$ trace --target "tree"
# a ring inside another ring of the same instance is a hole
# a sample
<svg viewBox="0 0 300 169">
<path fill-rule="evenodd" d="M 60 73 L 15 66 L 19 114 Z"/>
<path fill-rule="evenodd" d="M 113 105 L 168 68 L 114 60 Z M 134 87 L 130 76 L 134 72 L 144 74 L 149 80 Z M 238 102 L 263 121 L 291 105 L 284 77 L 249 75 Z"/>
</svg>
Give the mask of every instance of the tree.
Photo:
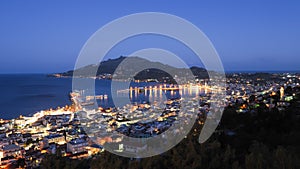
<svg viewBox="0 0 300 169">
<path fill-rule="evenodd" d="M 270 168 L 270 164 L 268 163 L 272 160 L 269 160 L 270 154 L 268 148 L 263 144 L 256 142 L 255 141 L 249 149 L 250 153 L 251 154 L 246 155 L 245 162 L 245 168 L 248 169 L 268 169 Z"/>
</svg>

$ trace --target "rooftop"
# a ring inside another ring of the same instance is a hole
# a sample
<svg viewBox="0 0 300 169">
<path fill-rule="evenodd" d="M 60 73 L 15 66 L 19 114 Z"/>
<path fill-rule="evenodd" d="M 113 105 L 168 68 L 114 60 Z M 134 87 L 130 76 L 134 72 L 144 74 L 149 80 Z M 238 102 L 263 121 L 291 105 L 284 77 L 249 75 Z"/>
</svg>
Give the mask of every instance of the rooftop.
<svg viewBox="0 0 300 169">
<path fill-rule="evenodd" d="M 14 144 L 9 144 L 11 145 L 7 145 L 3 147 L 3 149 L 4 151 L 8 151 L 18 149 L 20 149 L 20 147 Z"/>
</svg>

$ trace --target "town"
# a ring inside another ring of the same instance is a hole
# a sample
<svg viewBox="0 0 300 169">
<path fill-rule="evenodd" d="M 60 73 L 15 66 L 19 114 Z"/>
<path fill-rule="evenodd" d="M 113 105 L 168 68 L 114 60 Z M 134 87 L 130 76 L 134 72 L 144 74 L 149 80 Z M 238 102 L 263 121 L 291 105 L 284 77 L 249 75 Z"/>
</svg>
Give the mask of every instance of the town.
<svg viewBox="0 0 300 169">
<path fill-rule="evenodd" d="M 104 108 L 99 106 L 95 109 L 87 109 L 85 105 L 79 104 L 90 102 L 96 99 L 107 99 L 108 95 L 100 97 L 87 96 L 83 97 L 80 92 L 74 91 L 70 94 L 73 104 L 48 110 L 43 110 L 30 117 L 20 116 L 19 118 L 8 120 L 1 119 L 0 124 L 0 162 L 1 168 L 5 168 L 11 165 L 18 167 L 31 168 L 39 167 L 43 159 L 46 154 L 55 154 L 72 159 L 79 159 L 90 158 L 104 151 L 103 144 L 115 144 L 115 152 L 140 153 L 150 148 L 142 144 L 136 144 L 132 146 L 125 136 L 136 138 L 146 138 L 160 135 L 173 126 L 179 125 L 172 132 L 177 133 L 183 132 L 179 126 L 191 124 L 195 109 L 197 113 L 196 122 L 202 126 L 207 118 L 214 118 L 210 108 L 212 101 L 210 98 L 214 88 L 208 79 L 201 79 L 189 84 L 179 86 L 168 84 L 159 84 L 155 86 L 140 88 L 133 88 L 123 91 L 118 92 L 123 93 L 129 92 L 131 97 L 141 93 L 150 97 L 149 102 L 141 102 L 122 106 L 124 107 L 114 107 Z M 226 88 L 220 89 L 226 91 L 226 96 L 223 100 L 225 104 L 220 106 L 226 107 L 230 106 L 235 108 L 237 114 L 242 113 L 255 113 L 256 109 L 263 106 L 269 109 L 276 109 L 282 111 L 289 107 L 290 103 L 294 98 L 299 97 L 300 91 L 300 74 L 287 73 L 265 74 L 261 73 L 251 74 L 244 74 L 234 73 L 227 76 L 227 83 Z M 164 92 L 176 93 L 180 96 L 187 95 L 192 95 L 190 100 L 183 99 L 183 97 L 173 97 L 163 100 L 163 107 L 154 98 L 160 98 Z M 234 135 L 234 131 L 226 131 L 227 134 Z M 181 104 L 185 105 L 183 110 Z"/>
</svg>

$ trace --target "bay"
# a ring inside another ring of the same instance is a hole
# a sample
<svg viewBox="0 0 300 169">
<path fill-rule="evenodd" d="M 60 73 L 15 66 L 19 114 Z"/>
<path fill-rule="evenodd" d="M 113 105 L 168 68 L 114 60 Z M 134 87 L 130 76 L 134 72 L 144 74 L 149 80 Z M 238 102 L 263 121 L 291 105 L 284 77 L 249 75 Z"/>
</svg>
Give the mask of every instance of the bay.
<svg viewBox="0 0 300 169">
<path fill-rule="evenodd" d="M 60 107 L 71 104 L 69 95 L 72 90 L 72 78 L 61 78 L 49 77 L 45 74 L 0 74 L 0 119 L 10 119 L 19 117 L 21 115 L 30 116 L 39 111 L 54 108 Z M 108 100 L 99 101 L 97 105 L 104 107 L 109 107 L 114 106 L 113 101 L 111 97 L 111 80 L 103 80 L 97 79 L 96 84 L 95 93 L 98 95 L 108 95 Z M 142 82 L 144 83 L 131 83 L 131 86 L 135 87 L 139 87 L 153 85 L 158 84 L 154 82 L 148 83 Z M 132 102 L 139 101 L 141 102 L 148 98 L 146 98 L 142 93 L 133 98 Z M 122 86 L 125 82 L 117 82 Z"/>
</svg>

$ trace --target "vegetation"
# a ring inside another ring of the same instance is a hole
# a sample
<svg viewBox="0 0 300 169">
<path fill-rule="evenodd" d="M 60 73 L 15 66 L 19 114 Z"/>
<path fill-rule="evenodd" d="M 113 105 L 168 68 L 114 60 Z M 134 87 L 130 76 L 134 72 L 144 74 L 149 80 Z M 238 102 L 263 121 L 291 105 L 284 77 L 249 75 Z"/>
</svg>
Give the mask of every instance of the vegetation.
<svg viewBox="0 0 300 169">
<path fill-rule="evenodd" d="M 141 80 L 154 79 L 160 82 L 164 82 L 175 83 L 175 82 L 170 74 L 175 74 L 180 77 L 185 77 L 188 73 L 192 73 L 196 78 L 203 79 L 208 78 L 208 74 L 205 68 L 193 67 L 189 69 L 182 68 L 178 68 L 158 62 L 154 62 L 138 57 L 126 57 L 122 56 L 115 59 L 110 59 L 94 65 L 88 65 L 83 67 L 76 70 L 76 75 L 85 76 L 90 76 L 95 74 L 99 77 L 106 74 L 113 74 L 115 79 L 126 79 L 132 75 L 135 75 L 137 70 L 139 73 L 135 76 L 135 80 Z M 74 72 L 73 70 L 62 73 L 54 74 L 48 76 L 54 76 L 59 75 L 63 77 L 72 77 Z M 152 69 L 145 69 L 145 65 L 151 65 Z M 125 60 L 126 58 L 126 64 L 120 64 Z M 110 77 L 112 76 L 107 76 Z"/>
</svg>

